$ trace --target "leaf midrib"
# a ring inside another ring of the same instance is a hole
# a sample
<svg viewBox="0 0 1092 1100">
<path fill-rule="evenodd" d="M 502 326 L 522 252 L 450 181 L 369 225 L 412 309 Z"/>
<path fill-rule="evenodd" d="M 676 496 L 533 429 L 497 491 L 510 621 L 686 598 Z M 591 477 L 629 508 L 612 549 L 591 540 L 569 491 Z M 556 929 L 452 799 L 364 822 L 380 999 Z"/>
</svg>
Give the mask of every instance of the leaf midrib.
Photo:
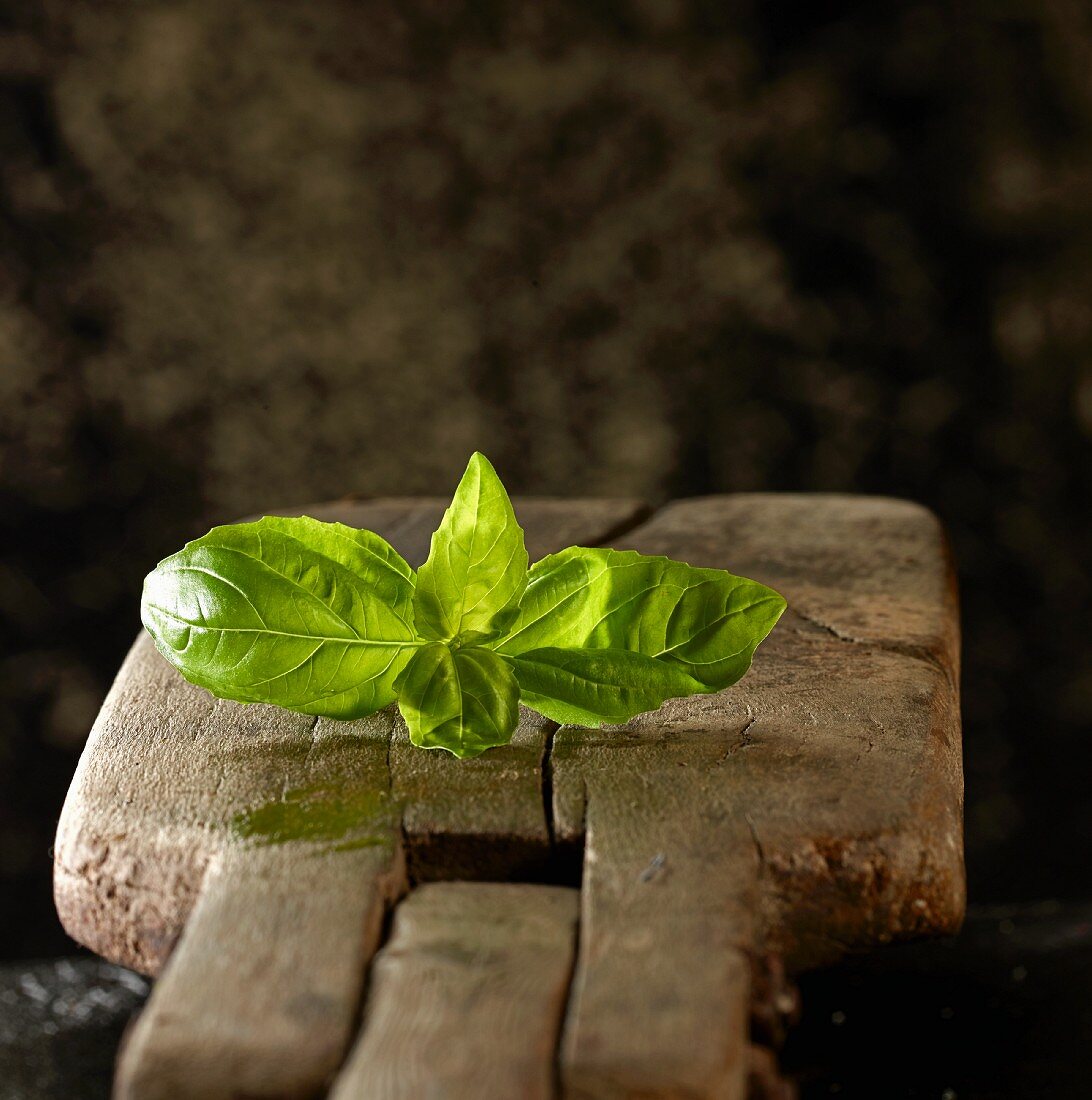
<svg viewBox="0 0 1092 1100">
<path fill-rule="evenodd" d="M 211 633 L 232 634 L 267 634 L 272 636 L 356 646 L 419 648 L 429 643 L 420 639 L 402 639 L 380 640 L 298 633 L 267 628 L 220 627 L 191 621 L 159 605 L 148 603 L 148 607 L 179 623 L 194 629 Z"/>
</svg>

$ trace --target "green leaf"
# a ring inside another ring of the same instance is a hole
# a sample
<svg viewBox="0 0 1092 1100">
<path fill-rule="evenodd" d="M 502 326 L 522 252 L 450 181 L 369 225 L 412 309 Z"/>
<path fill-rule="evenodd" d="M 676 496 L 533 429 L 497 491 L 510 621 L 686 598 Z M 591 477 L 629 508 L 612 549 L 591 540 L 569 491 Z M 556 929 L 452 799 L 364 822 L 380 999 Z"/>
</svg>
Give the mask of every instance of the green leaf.
<svg viewBox="0 0 1092 1100">
<path fill-rule="evenodd" d="M 556 722 L 596 727 L 604 723 L 622 723 L 644 712 L 657 709 L 666 699 L 710 691 L 677 666 L 642 654 L 615 649 L 577 649 L 541 648 L 507 659 L 514 669 L 524 704 Z"/>
<path fill-rule="evenodd" d="M 528 572 L 525 541 L 504 488 L 489 462 L 478 452 L 471 459 L 418 576 L 386 541 L 373 533 L 313 519 L 268 517 L 256 522 L 217 528 L 164 561 L 146 578 L 141 617 L 159 649 L 186 678 L 222 697 L 344 719 L 361 717 L 397 700 L 414 744 L 470 757 L 509 741 L 518 722 L 519 697 L 554 721 L 589 726 L 624 722 L 674 697 L 716 691 L 738 680 L 784 609 L 784 599 L 767 587 L 724 572 L 630 552 L 573 547 L 538 563 Z"/>
<path fill-rule="evenodd" d="M 757 645 L 769 634 L 786 606 L 783 598 L 770 588 L 720 570 L 696 568 L 664 557 L 647 557 L 634 552 L 574 547 L 541 560 L 532 568 L 517 616 L 505 638 L 493 644 L 498 652 L 514 657 L 541 648 L 629 650 L 677 666 L 709 690 L 719 690 L 735 682 L 747 671 Z"/>
<path fill-rule="evenodd" d="M 309 518 L 266 517 L 258 522 L 218 527 L 159 564 L 145 581 L 141 618 L 162 654 L 189 680 L 219 696 L 244 702 L 265 702 L 308 713 L 350 720 L 394 702 L 394 681 L 419 645 L 412 627 L 413 571 L 379 535 Z"/>
<path fill-rule="evenodd" d="M 408 727 L 412 743 L 423 748 L 443 748 L 461 758 L 475 757 L 488 748 L 508 743 L 518 722 L 519 689 L 512 671 L 502 659 L 488 649 L 470 647 L 453 650 L 442 641 L 423 646 L 410 661 L 398 683 L 399 707 Z"/>
<path fill-rule="evenodd" d="M 495 637 L 504 631 L 515 614 L 517 603 L 526 583 L 528 559 L 522 530 L 518 524 L 508 495 L 487 458 L 475 452 L 438 529 L 433 535 L 429 558 L 419 571 L 414 606 L 414 618 L 417 632 L 422 639 L 479 643 Z"/>
</svg>

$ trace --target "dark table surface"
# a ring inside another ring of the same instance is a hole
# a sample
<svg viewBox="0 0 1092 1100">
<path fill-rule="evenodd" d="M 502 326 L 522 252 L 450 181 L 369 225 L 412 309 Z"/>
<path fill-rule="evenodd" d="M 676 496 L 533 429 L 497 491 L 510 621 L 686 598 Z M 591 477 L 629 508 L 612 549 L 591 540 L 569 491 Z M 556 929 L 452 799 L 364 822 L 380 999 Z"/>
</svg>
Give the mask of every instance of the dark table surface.
<svg viewBox="0 0 1092 1100">
<path fill-rule="evenodd" d="M 972 909 L 960 935 L 950 940 L 891 947 L 832 969 L 805 976 L 800 982 L 804 1013 L 783 1054 L 782 1066 L 800 1082 L 802 1097 L 931 1098 L 935 1100 L 1021 1100 L 1086 1098 L 1092 1093 L 1092 905 L 1047 903 Z"/>
<path fill-rule="evenodd" d="M 804 1013 L 783 1054 L 783 1068 L 799 1082 L 802 1100 L 823 1097 L 914 1097 L 953 1100 L 1084 1098 L 1092 1093 L 1092 905 L 1046 903 L 972 910 L 961 934 L 953 940 L 892 947 L 801 979 Z M 87 956 L 0 966 L 0 1100 L 103 1100 L 108 1097 L 114 1054 L 127 1023 L 146 998 L 150 983 L 133 973 Z"/>
<path fill-rule="evenodd" d="M 10 964 L 0 968 L 0 1100 L 88 1100 L 109 1097 L 114 1054 L 127 1022 L 145 1001 L 151 984 L 137 974 L 86 955 L 54 960 Z"/>
</svg>

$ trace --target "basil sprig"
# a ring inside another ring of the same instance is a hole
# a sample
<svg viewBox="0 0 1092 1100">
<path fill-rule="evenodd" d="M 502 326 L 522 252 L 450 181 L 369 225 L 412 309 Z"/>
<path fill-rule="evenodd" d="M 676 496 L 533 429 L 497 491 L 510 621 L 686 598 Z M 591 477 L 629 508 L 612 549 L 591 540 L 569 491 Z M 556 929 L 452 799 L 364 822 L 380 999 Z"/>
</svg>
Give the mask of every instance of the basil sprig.
<svg viewBox="0 0 1092 1100">
<path fill-rule="evenodd" d="M 718 691 L 738 681 L 785 608 L 783 597 L 767 587 L 732 574 L 629 551 L 572 547 L 529 566 L 524 537 L 503 484 L 485 456 L 475 453 L 432 540 L 429 558 L 416 574 L 387 542 L 374 533 L 309 518 L 266 517 L 256 522 L 217 527 L 159 564 L 145 581 L 141 619 L 161 652 L 186 679 L 225 699 L 275 704 L 299 712 L 346 720 L 365 716 L 397 701 L 414 744 L 469 758 L 512 739 L 520 701 L 554 721 L 594 727 L 626 721 L 675 697 Z"/>
</svg>

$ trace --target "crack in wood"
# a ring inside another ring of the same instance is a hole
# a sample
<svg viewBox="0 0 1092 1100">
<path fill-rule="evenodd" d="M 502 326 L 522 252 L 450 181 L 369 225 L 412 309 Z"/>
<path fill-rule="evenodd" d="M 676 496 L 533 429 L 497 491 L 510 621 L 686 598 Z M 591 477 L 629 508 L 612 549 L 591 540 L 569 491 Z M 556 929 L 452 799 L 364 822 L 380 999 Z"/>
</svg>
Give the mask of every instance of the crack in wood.
<svg viewBox="0 0 1092 1100">
<path fill-rule="evenodd" d="M 317 746 L 318 742 L 317 730 L 320 720 L 320 716 L 316 715 L 311 720 L 308 732 L 309 740 L 309 745 L 303 761 L 304 771 L 308 769 L 311 759 L 312 754 Z"/>
<path fill-rule="evenodd" d="M 946 662 L 925 645 L 905 642 L 882 638 L 867 638 L 854 635 L 801 610 L 797 605 L 790 605 L 789 612 L 796 617 L 837 640 L 846 644 L 879 651 L 920 661 L 930 665 L 942 674 L 950 687 L 955 690 L 957 686 L 954 674 Z"/>
<path fill-rule="evenodd" d="M 748 719 L 735 735 L 738 740 L 728 745 L 718 763 L 723 763 L 737 752 L 746 748 L 752 744 L 750 737 L 750 731 L 757 721 L 759 717 L 753 713 L 750 707 L 747 707 Z"/>
<path fill-rule="evenodd" d="M 560 1098 L 563 1094 L 563 1050 L 567 1028 L 571 1016 L 570 1009 L 580 956 L 581 937 L 583 917 L 583 892 L 581 891 L 577 911 L 577 916 L 573 926 L 572 944 L 568 972 L 563 993 L 559 1002 L 560 1009 L 551 1058 L 551 1079 L 553 1097 Z"/>
<path fill-rule="evenodd" d="M 552 858 L 556 856 L 556 828 L 553 801 L 553 767 L 552 756 L 555 736 L 560 726 L 556 723 L 550 722 L 545 732 L 543 752 L 540 766 L 543 808 L 548 844 Z"/>
<path fill-rule="evenodd" d="M 761 876 L 765 874 L 767 866 L 766 857 L 757 829 L 753 820 L 749 813 L 744 813 L 744 819 L 748 828 L 755 850 L 758 863 L 758 874 Z"/>
</svg>

